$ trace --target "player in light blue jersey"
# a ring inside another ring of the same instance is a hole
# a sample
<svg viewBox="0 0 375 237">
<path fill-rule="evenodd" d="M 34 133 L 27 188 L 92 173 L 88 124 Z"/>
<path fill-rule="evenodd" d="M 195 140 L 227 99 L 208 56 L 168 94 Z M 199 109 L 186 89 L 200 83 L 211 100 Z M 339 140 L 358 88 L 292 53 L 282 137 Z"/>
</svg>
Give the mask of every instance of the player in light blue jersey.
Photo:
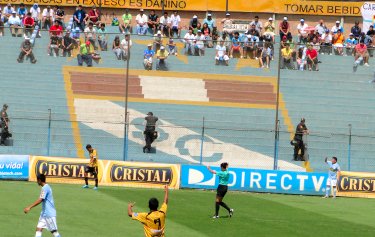
<svg viewBox="0 0 375 237">
<path fill-rule="evenodd" d="M 227 169 L 229 164 L 225 162 L 220 165 L 221 167 L 221 171 L 217 171 L 213 170 L 208 166 L 207 167 L 209 171 L 213 174 L 216 174 L 219 178 L 219 185 L 218 185 L 216 198 L 215 205 L 215 214 L 213 217 L 214 219 L 219 218 L 219 214 L 218 216 L 220 206 L 224 207 L 229 213 L 229 217 L 232 217 L 233 213 L 234 210 L 229 208 L 226 204 L 222 201 L 227 192 L 228 188 L 229 175 L 230 175 Z"/>
<path fill-rule="evenodd" d="M 329 169 L 327 182 L 326 191 L 326 195 L 322 198 L 328 198 L 331 187 L 333 188 L 333 198 L 336 198 L 337 184 L 340 174 L 340 167 L 338 163 L 337 164 L 337 159 L 336 157 L 332 157 L 331 161 L 328 161 L 328 159 L 326 156 L 325 161 L 329 166 Z"/>
<path fill-rule="evenodd" d="M 42 202 L 42 209 L 39 220 L 37 225 L 35 237 L 42 237 L 42 229 L 46 229 L 52 233 L 54 237 L 61 237 L 57 230 L 56 213 L 52 191 L 51 187 L 46 183 L 46 178 L 44 174 L 39 174 L 37 177 L 37 181 L 38 185 L 42 186 L 40 197 L 32 204 L 24 209 L 24 213 L 26 214 L 33 208 L 37 206 Z"/>
</svg>

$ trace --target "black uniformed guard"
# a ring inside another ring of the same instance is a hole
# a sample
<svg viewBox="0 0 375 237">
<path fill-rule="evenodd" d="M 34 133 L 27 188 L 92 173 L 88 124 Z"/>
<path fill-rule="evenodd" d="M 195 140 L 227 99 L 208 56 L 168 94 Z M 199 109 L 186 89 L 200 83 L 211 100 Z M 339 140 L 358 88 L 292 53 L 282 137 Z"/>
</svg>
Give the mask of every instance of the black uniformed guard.
<svg viewBox="0 0 375 237">
<path fill-rule="evenodd" d="M 145 117 L 146 123 L 144 134 L 145 138 L 146 145 L 143 147 L 143 151 L 145 154 L 146 150 L 149 152 L 151 151 L 151 145 L 156 138 L 157 137 L 155 129 L 156 127 L 156 122 L 158 121 L 158 117 L 155 116 L 154 117 L 152 112 L 148 112 L 147 117 Z"/>
<path fill-rule="evenodd" d="M 297 125 L 295 134 L 294 139 L 294 140 L 296 143 L 294 147 L 294 160 L 297 160 L 299 151 L 301 151 L 301 157 L 304 157 L 305 147 L 305 145 L 303 141 L 303 136 L 304 134 L 308 134 L 308 130 L 305 123 L 305 118 L 302 118 L 299 124 Z"/>
<path fill-rule="evenodd" d="M 9 118 L 7 113 L 8 105 L 4 103 L 3 108 L 0 113 L 1 113 L 1 140 L 0 145 L 4 146 L 5 144 L 5 140 L 9 137 L 11 137 L 11 135 L 9 132 Z"/>
</svg>

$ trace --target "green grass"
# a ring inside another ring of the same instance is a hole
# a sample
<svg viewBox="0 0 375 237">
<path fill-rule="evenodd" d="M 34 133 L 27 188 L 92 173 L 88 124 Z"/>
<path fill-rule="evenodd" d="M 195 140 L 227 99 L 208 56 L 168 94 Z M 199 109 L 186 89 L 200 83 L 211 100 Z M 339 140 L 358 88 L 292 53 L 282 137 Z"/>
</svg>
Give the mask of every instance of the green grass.
<svg viewBox="0 0 375 237">
<path fill-rule="evenodd" d="M 373 219 L 375 212 L 374 200 L 349 198 L 323 199 L 319 197 L 229 192 L 225 199 L 226 204 L 235 209 L 234 218 L 221 218 L 216 220 L 209 218 L 213 215 L 215 193 L 209 191 L 187 190 L 171 190 L 166 229 L 166 236 L 177 237 L 229 236 L 233 237 L 246 236 L 324 236 L 357 236 L 361 237 L 370 236 L 375 236 L 375 223 Z M 126 214 L 127 204 L 130 200 L 136 202 L 135 211 L 147 211 L 148 198 L 155 196 L 162 201 L 164 191 L 152 189 L 135 189 L 116 187 L 100 187 L 100 191 L 86 190 L 77 185 L 59 184 L 51 184 L 57 209 L 57 220 L 60 234 L 65 237 L 144 237 L 142 225 L 128 218 Z M 15 237 L 34 236 L 35 230 L 41 207 L 34 208 L 27 216 L 23 212 L 23 208 L 35 201 L 38 197 L 40 190 L 36 183 L 0 181 L 0 236 L 9 237 Z M 227 215 L 226 211 L 221 208 L 221 215 Z M 43 236 L 52 236 L 46 231 Z"/>
</svg>

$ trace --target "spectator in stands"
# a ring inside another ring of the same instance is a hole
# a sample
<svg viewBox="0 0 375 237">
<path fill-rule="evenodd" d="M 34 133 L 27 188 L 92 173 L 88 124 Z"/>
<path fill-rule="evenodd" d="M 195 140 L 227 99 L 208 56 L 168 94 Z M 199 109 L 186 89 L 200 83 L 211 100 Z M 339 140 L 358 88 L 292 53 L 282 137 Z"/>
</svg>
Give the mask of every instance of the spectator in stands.
<svg viewBox="0 0 375 237">
<path fill-rule="evenodd" d="M 88 16 L 84 10 L 83 11 L 82 5 L 79 5 L 76 11 L 74 12 L 73 17 L 73 24 L 74 28 L 79 27 L 82 32 L 85 30 L 85 21 L 87 20 Z"/>
<path fill-rule="evenodd" d="M 202 29 L 201 29 L 203 36 L 204 34 L 205 42 L 205 47 L 212 48 L 213 46 L 212 39 L 211 30 L 206 22 L 205 24 L 204 22 Z"/>
<path fill-rule="evenodd" d="M 7 113 L 8 105 L 4 103 L 3 108 L 0 112 L 1 116 L 1 139 L 0 144 L 1 146 L 5 146 L 5 143 L 6 139 L 7 139 L 13 135 L 9 132 L 9 126 L 10 120 Z"/>
<path fill-rule="evenodd" d="M 178 52 L 176 44 L 174 42 L 173 38 L 170 38 L 168 44 L 167 42 L 167 47 L 169 55 L 173 55 L 178 56 Z"/>
<path fill-rule="evenodd" d="M 259 38 L 256 36 L 255 36 L 248 34 L 246 38 L 244 39 L 243 56 L 244 58 L 248 58 L 247 57 L 249 53 L 251 54 L 250 57 L 254 59 L 258 59 L 257 54 L 258 51 L 257 46 L 258 41 L 259 43 Z"/>
<path fill-rule="evenodd" d="M 226 66 L 229 66 L 229 58 L 227 54 L 227 50 L 225 44 L 224 46 L 224 41 L 221 40 L 217 46 L 216 47 L 215 64 L 215 65 L 219 65 L 220 62 L 224 62 Z"/>
<path fill-rule="evenodd" d="M 250 26 L 255 25 L 255 29 L 260 33 L 262 32 L 263 26 L 261 22 L 259 21 L 259 17 L 257 16 L 255 16 L 253 21 L 251 23 L 250 21 Z"/>
<path fill-rule="evenodd" d="M 233 23 L 233 21 L 230 17 L 230 12 L 229 14 L 227 11 L 226 16 L 221 22 L 223 26 L 223 33 L 224 33 L 229 36 L 230 40 L 232 38 L 234 30 L 232 27 Z"/>
<path fill-rule="evenodd" d="M 213 27 L 217 27 L 216 26 L 215 20 L 212 17 L 212 13 L 208 13 L 206 18 L 204 19 L 203 24 L 204 25 L 206 23 L 211 32 L 213 29 Z"/>
<path fill-rule="evenodd" d="M 339 30 L 340 30 L 341 33 L 345 32 L 344 31 L 343 27 L 340 25 L 340 21 L 336 21 L 335 25 L 333 26 L 331 30 L 332 34 L 336 35 Z"/>
<path fill-rule="evenodd" d="M 321 54 L 327 54 L 331 55 L 332 53 L 332 35 L 329 29 L 326 29 L 324 34 L 322 35 L 321 40 Z"/>
<path fill-rule="evenodd" d="M 234 36 L 231 41 L 232 41 L 232 45 L 229 56 L 231 58 L 233 58 L 233 53 L 235 52 L 240 54 L 240 58 L 243 58 L 243 54 L 242 50 L 241 43 L 239 36 L 239 32 L 234 32 Z"/>
<path fill-rule="evenodd" d="M 307 50 L 305 46 L 304 45 L 300 45 L 296 54 L 297 69 L 301 71 L 305 70 L 306 68 L 307 63 L 306 60 L 306 52 Z"/>
<path fill-rule="evenodd" d="M 366 34 L 367 35 L 371 37 L 374 37 L 375 33 L 374 27 L 375 26 L 371 25 L 370 24 L 369 29 Z"/>
<path fill-rule="evenodd" d="M 338 29 L 336 34 L 334 35 L 333 40 L 333 45 L 335 53 L 335 54 L 339 55 L 343 55 L 343 46 L 345 39 L 340 29 Z"/>
<path fill-rule="evenodd" d="M 312 42 L 310 43 L 315 50 L 316 50 L 319 54 L 321 45 L 320 42 L 320 38 L 313 38 Z"/>
<path fill-rule="evenodd" d="M 181 28 L 179 24 L 180 24 L 181 20 L 180 16 L 178 14 L 177 10 L 175 10 L 172 15 L 170 19 L 171 23 L 171 32 L 170 30 L 171 35 L 169 36 L 173 36 L 175 32 L 176 33 L 177 33 L 178 38 L 180 38 L 181 30 Z"/>
<path fill-rule="evenodd" d="M 27 8 L 26 8 L 24 3 L 21 3 L 17 11 L 17 13 L 21 20 L 23 20 L 27 13 Z"/>
<path fill-rule="evenodd" d="M 372 45 L 372 36 L 371 38 L 368 34 L 367 36 L 364 32 L 362 32 L 359 38 L 359 41 L 364 41 L 364 43 L 367 47 L 371 47 Z"/>
<path fill-rule="evenodd" d="M 18 59 L 17 58 L 18 63 L 22 63 L 23 62 L 25 55 L 27 60 L 28 57 L 29 58 L 31 63 L 35 64 L 37 60 L 35 59 L 32 48 L 32 45 L 29 38 L 25 38 L 24 42 L 21 44 L 20 53 Z"/>
<path fill-rule="evenodd" d="M 296 144 L 294 146 L 294 160 L 297 161 L 298 159 L 298 155 L 300 152 L 300 155 L 303 159 L 305 151 L 305 145 L 303 141 L 303 135 L 308 134 L 309 132 L 307 127 L 305 123 L 305 119 L 303 118 L 302 118 L 300 123 L 297 125 L 295 135 L 293 140 L 294 140 Z"/>
<path fill-rule="evenodd" d="M 256 25 L 255 24 L 251 24 L 249 29 L 245 32 L 246 35 L 250 35 L 258 37 L 260 37 L 260 30 L 259 32 L 256 28 Z"/>
<path fill-rule="evenodd" d="M 309 44 L 306 52 L 306 56 L 308 68 L 309 71 L 311 71 L 315 69 L 317 71 L 319 71 L 318 64 L 318 52 L 314 49 L 312 44 Z"/>
<path fill-rule="evenodd" d="M 283 36 L 283 37 L 280 42 L 280 45 L 281 49 L 285 48 L 286 46 L 287 40 L 287 36 Z"/>
<path fill-rule="evenodd" d="M 362 31 L 361 27 L 359 25 L 359 21 L 355 21 L 355 25 L 351 28 L 351 34 L 353 34 L 356 39 L 359 39 L 360 35 Z"/>
<path fill-rule="evenodd" d="M 65 29 L 65 25 L 64 20 L 65 13 L 63 9 L 60 6 L 56 5 L 55 8 L 55 20 L 57 20 L 59 24 L 59 25 L 63 27 L 63 29 Z"/>
<path fill-rule="evenodd" d="M 137 28 L 137 34 L 140 35 L 145 35 L 147 32 L 147 25 L 148 19 L 146 15 L 144 14 L 144 10 L 142 9 L 140 9 L 140 11 L 138 15 L 136 16 Z"/>
<path fill-rule="evenodd" d="M 31 13 L 34 20 L 36 26 L 41 27 L 41 23 L 40 16 L 41 11 L 38 5 L 39 4 L 34 3 L 31 9 L 30 8 L 30 13 Z M 37 37 L 41 38 L 41 34 L 39 30 L 38 32 L 38 36 Z"/>
<path fill-rule="evenodd" d="M 168 13 L 169 12 L 165 11 L 163 16 L 160 19 L 159 24 L 159 28 L 163 35 L 167 37 L 171 36 L 170 35 L 170 30 L 171 20 L 169 16 L 168 17 Z"/>
<path fill-rule="evenodd" d="M 203 35 L 202 34 L 201 30 L 198 30 L 195 38 L 195 42 L 194 46 L 195 50 L 195 55 L 202 56 L 206 55 L 205 54 L 205 36 Z"/>
<path fill-rule="evenodd" d="M 259 61 L 261 69 L 262 68 L 264 68 L 264 63 L 266 66 L 266 68 L 268 68 L 270 67 L 270 63 L 272 55 L 272 51 L 271 44 L 268 42 L 267 41 L 264 45 L 264 46 L 261 51 Z"/>
<path fill-rule="evenodd" d="M 159 50 L 157 51 L 156 55 L 157 59 L 156 70 L 167 70 L 167 65 L 166 61 L 168 57 L 168 52 L 166 51 L 164 46 L 161 46 Z"/>
<path fill-rule="evenodd" d="M 88 25 L 84 31 L 85 35 L 85 41 L 89 41 L 96 51 L 97 48 L 96 43 L 97 36 L 96 33 L 96 29 L 94 27 L 92 22 L 89 22 Z"/>
<path fill-rule="evenodd" d="M 149 47 L 145 50 L 144 51 L 144 68 L 147 70 L 152 70 L 153 64 L 153 57 L 155 53 L 153 49 L 152 51 L 152 44 L 150 44 L 146 47 Z"/>
<path fill-rule="evenodd" d="M 47 51 L 48 55 L 51 56 L 58 57 L 59 55 L 59 39 L 55 33 L 52 33 L 50 37 L 50 40 Z"/>
<path fill-rule="evenodd" d="M 363 40 L 361 42 L 355 46 L 355 63 L 356 63 L 358 59 L 359 61 L 363 60 L 365 66 L 369 66 L 368 62 L 369 58 L 369 54 L 366 46 Z M 360 63 L 357 63 L 357 67 L 358 65 Z"/>
<path fill-rule="evenodd" d="M 290 47 L 289 43 L 285 44 L 285 49 L 284 47 L 281 51 L 282 60 L 281 58 L 281 69 L 285 69 L 286 68 L 294 70 L 293 59 L 292 60 L 293 51 Z"/>
<path fill-rule="evenodd" d="M 152 34 L 156 34 L 159 28 L 159 18 L 157 14 L 156 15 L 154 10 L 151 10 L 149 15 L 147 24 L 149 29 L 152 31 Z"/>
<path fill-rule="evenodd" d="M 71 57 L 72 55 L 71 53 L 73 49 L 75 44 L 74 45 L 74 40 L 70 35 L 70 30 L 67 30 L 62 40 L 62 46 L 61 44 L 62 52 L 62 56 L 65 57 Z"/>
<path fill-rule="evenodd" d="M 192 55 L 194 52 L 194 47 L 193 42 L 194 44 L 195 37 L 192 31 L 192 29 L 188 29 L 190 30 L 185 34 L 184 38 L 185 46 L 185 55 Z"/>
<path fill-rule="evenodd" d="M 78 55 L 77 56 L 78 65 L 81 66 L 83 66 L 84 61 L 86 63 L 88 67 L 92 67 L 92 62 L 93 58 L 91 52 L 91 47 L 90 49 L 91 43 L 90 41 L 86 41 L 86 42 L 80 45 L 80 51 Z"/>
<path fill-rule="evenodd" d="M 61 25 L 60 25 L 58 20 L 55 20 L 53 25 L 51 26 L 49 30 L 50 34 L 50 35 L 54 35 L 58 37 L 58 38 L 62 38 L 63 36 L 63 29 Z"/>
<path fill-rule="evenodd" d="M 350 37 L 345 40 L 346 55 L 348 56 L 350 55 L 354 55 L 354 51 L 355 47 L 358 43 L 358 42 L 355 37 L 354 39 L 354 34 L 352 33 L 350 33 L 349 36 Z"/>
<path fill-rule="evenodd" d="M 105 28 L 105 23 L 100 23 L 100 27 L 98 31 L 98 41 L 100 48 L 101 51 L 107 51 L 108 44 L 107 37 L 107 30 Z"/>
<path fill-rule="evenodd" d="M 160 48 L 163 43 L 162 33 L 163 32 L 159 31 L 154 35 L 153 41 L 154 40 L 153 44 L 153 48 L 156 53 Z"/>
<path fill-rule="evenodd" d="M 211 33 L 212 39 L 212 44 L 215 45 L 216 45 L 219 38 L 219 33 L 216 26 L 214 27 L 213 28 L 213 29 Z"/>
<path fill-rule="evenodd" d="M 10 16 L 8 20 L 8 24 L 10 28 L 11 33 L 13 37 L 21 37 L 22 35 L 22 24 L 20 19 L 17 15 L 16 11 L 13 11 L 11 16 Z"/>
<path fill-rule="evenodd" d="M 155 116 L 154 117 L 152 112 L 148 112 L 147 117 L 145 117 L 146 123 L 144 134 L 145 138 L 146 145 L 143 148 L 143 152 L 145 153 L 146 151 L 149 152 L 151 151 L 151 146 L 153 142 L 156 138 L 157 133 L 156 132 L 156 122 L 158 121 L 158 117 Z"/>
<path fill-rule="evenodd" d="M 299 42 L 297 43 L 301 43 L 305 44 L 308 40 L 307 41 L 308 31 L 305 29 L 309 26 L 304 22 L 306 21 L 302 18 L 301 17 L 300 22 L 297 27 L 298 33 L 298 38 Z"/>
<path fill-rule="evenodd" d="M 132 40 L 130 38 L 130 34 L 128 34 L 130 33 L 126 34 L 124 39 L 121 42 L 121 56 L 124 61 L 128 60 L 129 56 L 129 52 L 132 46 Z"/>
<path fill-rule="evenodd" d="M 274 40 L 275 32 L 275 24 L 273 22 L 273 18 L 271 17 L 267 20 L 269 21 L 265 23 L 264 27 L 265 31 L 264 31 L 263 35 L 265 38 L 270 37 L 272 40 L 272 42 L 276 42 L 274 41 L 275 39 Z"/>
<path fill-rule="evenodd" d="M 281 21 L 279 25 L 279 29 L 280 39 L 281 39 L 285 36 L 289 37 L 290 35 L 291 37 L 290 26 L 290 25 L 288 21 L 288 19 L 286 16 L 284 17 L 282 23 Z"/>
<path fill-rule="evenodd" d="M 2 13 L 4 20 L 3 19 L 4 23 L 8 23 L 8 19 L 12 16 L 12 12 L 15 11 L 15 10 L 9 2 L 6 7 L 4 7 L 3 11 L 3 15 Z"/>
<path fill-rule="evenodd" d="M 115 36 L 115 38 L 112 45 L 112 50 L 115 54 L 117 59 L 120 60 L 122 59 L 123 51 L 122 51 L 120 38 L 119 36 Z"/>
<path fill-rule="evenodd" d="M 75 41 L 76 42 L 75 47 L 77 47 L 77 49 L 80 43 L 80 29 L 77 25 L 77 27 L 74 28 L 74 26 L 71 33 L 72 37 Z"/>
<path fill-rule="evenodd" d="M 88 16 L 86 20 L 89 22 L 92 22 L 94 26 L 98 27 L 100 24 L 100 15 L 101 13 L 97 9 L 95 5 L 93 5 L 91 10 L 89 11 Z"/>
<path fill-rule="evenodd" d="M 319 33 L 320 36 L 322 36 L 325 32 L 327 28 L 326 25 L 325 25 L 323 20 L 321 20 L 318 22 L 320 23 L 315 26 L 315 31 Z"/>
<path fill-rule="evenodd" d="M 53 22 L 54 11 L 53 10 L 50 6 L 48 6 L 43 10 L 42 15 L 42 28 L 45 29 L 49 29 L 51 26 Z"/>
<path fill-rule="evenodd" d="M 2 16 L 2 12 L 0 8 L 0 37 L 3 36 L 4 36 L 4 18 Z"/>
<path fill-rule="evenodd" d="M 31 36 L 31 35 L 33 31 L 35 26 L 35 22 L 33 18 L 32 19 L 31 14 L 30 12 L 26 14 L 26 16 L 23 21 L 24 29 L 24 37 L 28 37 Z"/>
<path fill-rule="evenodd" d="M 189 25 L 189 29 L 191 29 L 194 34 L 197 30 L 198 25 L 199 21 L 197 15 L 194 15 L 192 19 L 190 20 Z"/>
<path fill-rule="evenodd" d="M 129 12 L 129 8 L 128 10 L 126 7 L 125 12 L 122 16 L 122 22 L 123 23 L 119 24 L 119 29 L 122 34 L 129 33 L 129 32 L 132 33 L 131 20 L 132 22 L 132 16 Z"/>
</svg>

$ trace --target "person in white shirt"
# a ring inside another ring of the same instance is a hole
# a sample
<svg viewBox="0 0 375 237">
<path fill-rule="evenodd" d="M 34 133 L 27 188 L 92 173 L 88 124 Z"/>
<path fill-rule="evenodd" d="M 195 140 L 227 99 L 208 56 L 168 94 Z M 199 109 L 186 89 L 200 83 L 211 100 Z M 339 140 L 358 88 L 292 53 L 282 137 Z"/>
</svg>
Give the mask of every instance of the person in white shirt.
<svg viewBox="0 0 375 237">
<path fill-rule="evenodd" d="M 329 29 L 326 29 L 321 38 L 321 54 L 323 54 L 324 56 L 325 53 L 331 55 L 332 53 L 332 39 L 333 41 L 332 35 Z"/>
<path fill-rule="evenodd" d="M 148 18 L 144 13 L 144 10 L 142 9 L 140 9 L 140 13 L 136 16 L 137 27 L 136 25 L 137 30 L 137 34 L 140 35 L 145 35 L 147 32 L 148 24 L 147 26 Z"/>
<path fill-rule="evenodd" d="M 168 12 L 165 11 L 163 16 L 160 18 L 159 25 L 159 29 L 162 33 L 164 35 L 167 37 L 171 36 L 170 35 L 171 25 L 171 19 L 168 15 Z"/>
<path fill-rule="evenodd" d="M 93 22 L 89 22 L 87 27 L 86 27 L 84 31 L 85 37 L 85 42 L 90 41 L 90 42 L 93 46 L 95 50 L 97 50 L 96 41 L 97 37 L 96 33 L 96 29 L 93 26 Z"/>
<path fill-rule="evenodd" d="M 315 29 L 319 34 L 321 36 L 324 34 L 326 29 L 327 29 L 326 25 L 325 25 L 323 20 L 320 20 L 318 25 L 316 25 Z"/>
<path fill-rule="evenodd" d="M 53 8 L 52 10 L 50 6 L 46 6 L 48 7 L 44 9 L 42 13 L 42 27 L 45 29 L 49 29 L 51 26 L 53 21 L 55 20 L 53 18 L 54 14 Z"/>
<path fill-rule="evenodd" d="M 224 41 L 220 41 L 219 45 L 216 46 L 216 52 L 215 59 L 216 63 L 214 64 L 218 65 L 221 62 L 225 62 L 225 65 L 228 66 L 229 66 L 229 58 L 227 54 L 227 50 L 225 44 L 224 46 Z"/>
<path fill-rule="evenodd" d="M 255 25 L 256 27 L 256 29 L 260 34 L 263 28 L 263 25 L 262 24 L 259 20 L 259 16 L 255 16 L 253 21 L 248 25 L 252 26 L 250 25 Z"/>
<path fill-rule="evenodd" d="M 299 43 L 306 43 L 307 41 L 308 31 L 307 33 L 306 29 L 308 26 L 305 22 L 303 18 L 301 19 L 300 20 L 300 24 L 298 24 L 297 29 L 298 31 Z"/>
<path fill-rule="evenodd" d="M 340 21 L 336 21 L 335 24 L 331 29 L 332 34 L 336 34 L 338 30 L 341 30 L 341 33 L 345 32 L 344 31 L 343 27 L 339 24 L 341 23 Z"/>
<path fill-rule="evenodd" d="M 203 35 L 202 34 L 201 30 L 198 30 L 197 32 L 197 36 L 195 38 L 194 47 L 199 56 L 204 56 L 205 52 L 205 36 Z"/>
<path fill-rule="evenodd" d="M 130 33 L 126 34 L 124 39 L 121 42 L 122 57 L 124 61 L 128 59 L 128 52 L 131 48 L 132 46 L 132 42 L 130 38 L 130 34 L 128 34 Z"/>
<path fill-rule="evenodd" d="M 221 22 L 223 26 L 223 33 L 225 33 L 229 35 L 230 37 L 231 38 L 233 34 L 234 30 L 232 27 L 233 21 L 230 17 L 230 13 L 226 13 L 226 17 L 224 19 L 223 18 Z"/>
<path fill-rule="evenodd" d="M 170 19 L 171 23 L 171 35 L 172 37 L 174 33 L 177 33 L 178 37 L 180 37 L 181 31 L 181 27 L 179 25 L 181 21 L 181 19 L 177 12 L 178 11 L 174 11 L 174 12 L 171 17 Z"/>
<path fill-rule="evenodd" d="M 195 38 L 194 34 L 193 34 L 191 29 L 189 29 L 188 33 L 186 33 L 184 37 L 185 45 L 185 55 L 191 54 L 189 55 L 193 54 L 194 50 L 194 44 Z"/>
<path fill-rule="evenodd" d="M 13 11 L 11 15 L 8 19 L 8 22 L 12 36 L 15 37 L 17 36 L 18 37 L 22 36 L 22 26 L 20 18 L 17 15 L 16 11 Z"/>
<path fill-rule="evenodd" d="M 3 18 L 4 23 L 7 23 L 9 18 L 11 17 L 13 11 L 15 11 L 15 10 L 9 2 L 6 7 L 5 6 L 2 12 L 3 17 L 4 19 Z"/>
</svg>

